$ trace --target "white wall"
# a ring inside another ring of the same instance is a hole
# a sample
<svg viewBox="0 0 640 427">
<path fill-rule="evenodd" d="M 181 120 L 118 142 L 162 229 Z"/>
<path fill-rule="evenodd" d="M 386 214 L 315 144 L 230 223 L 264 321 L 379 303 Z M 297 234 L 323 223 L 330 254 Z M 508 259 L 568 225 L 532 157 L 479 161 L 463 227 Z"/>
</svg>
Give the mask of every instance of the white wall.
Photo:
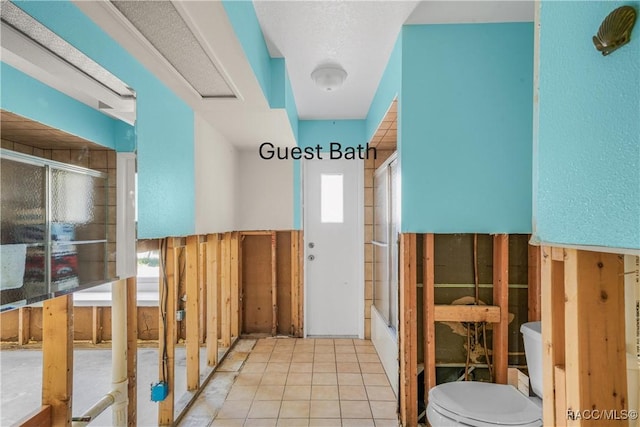
<svg viewBox="0 0 640 427">
<path fill-rule="evenodd" d="M 239 151 L 239 196 L 237 207 L 238 230 L 287 230 L 293 228 L 293 160 L 267 160 L 260 158 L 257 147 L 256 149 Z"/>
<path fill-rule="evenodd" d="M 399 382 L 399 359 L 398 361 L 399 350 L 397 336 L 387 325 L 386 322 L 376 309 L 372 304 L 371 309 L 371 339 L 376 349 L 390 383 L 397 397 L 398 396 Z"/>
<path fill-rule="evenodd" d="M 240 229 L 237 219 L 236 200 L 239 192 L 238 177 L 238 151 L 223 135 L 196 113 L 195 118 L 195 186 L 196 209 L 195 213 L 196 227 L 196 233 L 200 234 L 231 231 Z"/>
</svg>

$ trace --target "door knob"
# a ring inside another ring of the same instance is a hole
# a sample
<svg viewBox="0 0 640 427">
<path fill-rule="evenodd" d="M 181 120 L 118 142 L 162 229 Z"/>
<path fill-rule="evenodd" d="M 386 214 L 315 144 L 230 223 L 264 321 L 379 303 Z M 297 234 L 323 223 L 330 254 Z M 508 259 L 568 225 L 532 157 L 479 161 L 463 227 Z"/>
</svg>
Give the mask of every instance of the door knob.
<svg viewBox="0 0 640 427">
<path fill-rule="evenodd" d="M 315 258 L 315 256 L 313 255 L 308 255 L 308 259 L 309 261 L 313 261 Z"/>
</svg>

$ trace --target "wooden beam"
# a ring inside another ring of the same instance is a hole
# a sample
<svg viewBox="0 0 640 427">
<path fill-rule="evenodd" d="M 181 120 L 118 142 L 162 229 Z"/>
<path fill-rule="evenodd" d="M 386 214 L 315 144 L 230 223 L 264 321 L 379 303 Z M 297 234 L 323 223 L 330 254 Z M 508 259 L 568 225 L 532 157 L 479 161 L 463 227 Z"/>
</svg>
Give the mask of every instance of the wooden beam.
<svg viewBox="0 0 640 427">
<path fill-rule="evenodd" d="M 43 405 L 38 409 L 32 412 L 14 424 L 14 426 L 27 427 L 52 427 L 52 410 L 50 405 Z"/>
<path fill-rule="evenodd" d="M 530 245 L 528 247 L 528 321 L 537 321 L 541 320 L 541 247 Z"/>
<path fill-rule="evenodd" d="M 199 353 L 200 355 L 200 343 L 199 332 L 200 312 L 199 265 L 200 261 L 199 246 L 199 240 L 198 236 L 188 236 L 186 248 L 186 298 L 186 360 L 187 382 L 187 390 L 197 390 L 199 386 L 200 369 Z"/>
<path fill-rule="evenodd" d="M 29 343 L 31 334 L 30 335 L 30 331 L 31 307 L 20 307 L 18 314 L 18 344 L 22 346 Z"/>
<path fill-rule="evenodd" d="M 304 231 L 298 231 L 298 267 L 299 265 L 298 277 L 298 336 L 303 338 L 304 334 L 304 276 Z"/>
<path fill-rule="evenodd" d="M 554 425 L 558 427 L 562 427 L 567 425 L 567 417 L 566 394 L 566 376 L 564 366 L 554 366 L 554 373 L 555 403 L 551 408 L 555 407 L 555 418 L 556 422 Z"/>
<path fill-rule="evenodd" d="M 231 291 L 230 298 L 231 322 L 230 321 L 231 331 L 231 337 L 238 337 L 240 334 L 240 316 L 241 312 L 240 307 L 240 252 L 239 233 L 234 231 L 231 235 L 230 250 L 230 258 L 231 267 L 230 274 L 231 282 L 230 287 Z"/>
<path fill-rule="evenodd" d="M 299 237 L 299 232 L 294 230 L 295 231 L 291 231 L 291 277 L 291 319 L 290 336 L 299 337 L 299 311 L 298 307 L 299 303 L 299 267 L 298 263 Z"/>
<path fill-rule="evenodd" d="M 160 271 L 160 287 L 161 315 L 159 319 L 159 377 L 167 383 L 168 389 L 168 396 L 158 404 L 158 424 L 162 426 L 167 425 L 172 425 L 174 420 L 174 405 L 175 397 L 174 393 L 175 377 L 175 336 L 177 328 L 176 316 L 177 300 L 176 302 L 179 265 L 177 244 L 179 239 L 173 238 L 166 238 L 161 257 L 165 258 L 162 264 L 165 272 Z M 166 357 L 162 350 L 166 347 Z"/>
<path fill-rule="evenodd" d="M 221 340 L 222 347 L 229 348 L 231 341 L 231 284 L 231 264 L 230 260 L 231 242 L 231 233 L 228 232 L 224 234 L 221 244 L 221 273 L 220 277 L 221 281 Z"/>
<path fill-rule="evenodd" d="M 271 281 L 272 313 L 272 320 L 271 335 L 274 336 L 277 334 L 278 318 L 277 289 L 277 263 L 276 250 L 277 236 L 275 231 L 271 233 Z"/>
<path fill-rule="evenodd" d="M 138 331 L 137 288 L 137 281 L 136 277 L 131 277 L 126 279 L 127 307 L 127 366 L 128 388 L 128 410 L 128 426 L 133 427 L 137 426 L 137 349 Z"/>
<path fill-rule="evenodd" d="M 219 238 L 218 234 L 209 234 L 207 237 L 207 246 L 206 257 L 207 272 L 206 276 L 207 284 L 207 362 L 209 366 L 215 366 L 218 362 L 218 337 L 217 333 L 218 315 L 218 298 L 220 254 L 219 247 Z"/>
<path fill-rule="evenodd" d="M 580 320 L 578 310 L 578 251 L 574 249 L 567 249 L 563 251 L 565 255 L 564 272 L 564 299 L 565 317 L 564 328 L 566 336 L 565 349 L 565 365 L 566 405 L 568 410 L 580 410 L 582 407 L 581 403 L 580 382 L 580 372 L 582 368 L 581 364 L 582 360 L 580 356 L 579 339 L 572 334 L 578 334 Z M 572 420 L 568 419 L 567 425 L 572 426 L 582 426 L 582 419 Z M 558 259 L 553 254 L 558 252 L 552 248 L 552 259 Z M 558 398 L 556 395 L 556 402 Z"/>
<path fill-rule="evenodd" d="M 91 342 L 94 344 L 102 343 L 102 307 L 94 306 L 92 308 L 92 338 Z"/>
<path fill-rule="evenodd" d="M 500 306 L 472 305 L 435 305 L 435 315 L 433 320 L 437 321 L 460 322 L 485 322 L 496 323 L 501 320 Z"/>
<path fill-rule="evenodd" d="M 445 316 L 442 312 L 438 313 L 438 306 L 435 306 L 435 265 L 434 260 L 435 252 L 434 235 L 430 233 L 423 236 L 423 304 L 423 322 L 425 373 L 424 381 L 425 393 L 425 401 L 428 400 L 428 393 L 430 389 L 436 386 L 435 351 L 435 324 L 434 322 L 438 320 L 438 316 Z"/>
<path fill-rule="evenodd" d="M 493 244 L 493 306 L 500 306 L 500 321 L 493 324 L 493 361 L 495 376 L 495 382 L 501 384 L 507 384 L 508 378 L 508 318 L 509 314 L 508 309 L 508 268 L 509 262 L 508 258 L 509 244 L 508 235 L 504 234 L 494 235 Z"/>
<path fill-rule="evenodd" d="M 207 248 L 206 241 L 202 241 L 204 236 L 199 236 L 199 254 L 198 277 L 199 299 L 200 304 L 199 309 L 199 341 L 200 345 L 206 344 L 207 325 L 207 321 L 206 317 L 207 313 L 207 296 L 206 277 L 207 273 L 206 258 L 206 252 Z"/>
<path fill-rule="evenodd" d="M 400 417 L 403 426 L 417 426 L 417 420 L 417 315 L 417 279 L 416 270 L 417 266 L 416 257 L 416 235 L 412 233 L 403 233 L 400 237 L 400 331 Z"/>
<path fill-rule="evenodd" d="M 71 426 L 72 412 L 73 360 L 73 296 L 69 294 L 48 300 L 43 303 L 43 336 L 42 351 L 43 355 L 42 396 L 42 405 L 51 405 L 51 426 Z"/>
</svg>

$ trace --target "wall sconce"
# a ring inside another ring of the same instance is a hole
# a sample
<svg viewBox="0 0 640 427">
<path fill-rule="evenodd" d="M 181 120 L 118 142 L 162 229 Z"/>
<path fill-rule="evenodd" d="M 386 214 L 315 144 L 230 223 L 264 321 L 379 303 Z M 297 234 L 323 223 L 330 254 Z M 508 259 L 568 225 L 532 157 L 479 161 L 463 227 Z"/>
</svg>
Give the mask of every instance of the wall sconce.
<svg viewBox="0 0 640 427">
<path fill-rule="evenodd" d="M 597 35 L 593 37 L 593 42 L 597 50 L 601 52 L 604 57 L 629 42 L 631 37 L 631 32 L 634 26 L 636 19 L 636 12 L 634 8 L 630 6 L 623 6 L 616 9 L 609 14 L 602 23 L 599 28 Z"/>
</svg>

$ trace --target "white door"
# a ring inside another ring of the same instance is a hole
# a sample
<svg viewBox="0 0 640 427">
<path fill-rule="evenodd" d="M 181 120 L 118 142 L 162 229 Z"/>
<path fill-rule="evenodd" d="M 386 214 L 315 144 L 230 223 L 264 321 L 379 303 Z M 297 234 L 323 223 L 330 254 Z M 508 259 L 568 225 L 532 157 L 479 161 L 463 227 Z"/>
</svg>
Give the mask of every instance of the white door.
<svg viewBox="0 0 640 427">
<path fill-rule="evenodd" d="M 313 159 L 304 162 L 304 195 L 305 285 L 305 336 L 364 337 L 364 288 L 363 267 L 364 237 L 363 214 L 364 209 L 363 190 L 363 160 L 323 160 Z"/>
</svg>

